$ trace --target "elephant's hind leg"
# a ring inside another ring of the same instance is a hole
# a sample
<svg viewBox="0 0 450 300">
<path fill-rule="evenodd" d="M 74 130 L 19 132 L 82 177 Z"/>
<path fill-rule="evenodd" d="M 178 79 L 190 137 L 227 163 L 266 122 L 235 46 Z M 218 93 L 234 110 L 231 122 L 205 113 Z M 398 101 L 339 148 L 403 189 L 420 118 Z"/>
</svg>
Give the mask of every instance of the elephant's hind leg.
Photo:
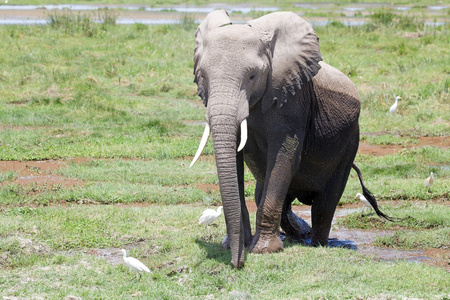
<svg viewBox="0 0 450 300">
<path fill-rule="evenodd" d="M 351 168 L 351 164 L 346 164 L 349 166 L 344 165 L 342 168 L 338 168 L 338 170 L 332 178 L 323 192 L 319 194 L 317 194 L 313 201 L 311 210 L 312 224 L 311 246 L 327 246 L 332 222 L 336 207 L 344 191 Z"/>
<path fill-rule="evenodd" d="M 296 198 L 288 194 L 285 201 L 283 208 L 280 225 L 286 234 L 287 238 L 288 238 L 296 242 L 304 242 L 305 239 L 309 239 L 311 236 L 311 229 L 309 225 L 302 219 L 295 214 L 292 210 L 291 203 Z"/>
</svg>

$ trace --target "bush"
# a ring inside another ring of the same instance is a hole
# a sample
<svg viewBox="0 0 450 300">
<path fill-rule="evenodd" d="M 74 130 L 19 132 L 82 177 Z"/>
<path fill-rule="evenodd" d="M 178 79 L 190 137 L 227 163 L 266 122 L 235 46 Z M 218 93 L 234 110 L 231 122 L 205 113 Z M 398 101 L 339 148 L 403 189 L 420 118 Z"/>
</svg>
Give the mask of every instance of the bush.
<svg viewBox="0 0 450 300">
<path fill-rule="evenodd" d="M 395 14 L 391 13 L 389 10 L 385 9 L 381 9 L 381 10 L 376 12 L 372 15 L 371 16 L 372 21 L 377 24 L 381 24 L 389 27 L 393 25 L 394 17 L 395 19 Z"/>
<path fill-rule="evenodd" d="M 51 27 L 57 29 L 63 30 L 67 34 L 81 33 L 88 37 L 92 37 L 96 36 L 99 31 L 99 26 L 102 31 L 107 31 L 107 27 L 116 24 L 117 16 L 116 12 L 112 10 L 106 8 L 98 11 L 96 15 L 92 16 L 85 14 L 80 14 L 82 13 L 75 14 L 69 9 L 64 9 L 61 11 L 55 11 L 49 14 L 50 22 Z M 92 17 L 99 20 L 100 24 L 98 24 L 91 20 Z"/>
</svg>

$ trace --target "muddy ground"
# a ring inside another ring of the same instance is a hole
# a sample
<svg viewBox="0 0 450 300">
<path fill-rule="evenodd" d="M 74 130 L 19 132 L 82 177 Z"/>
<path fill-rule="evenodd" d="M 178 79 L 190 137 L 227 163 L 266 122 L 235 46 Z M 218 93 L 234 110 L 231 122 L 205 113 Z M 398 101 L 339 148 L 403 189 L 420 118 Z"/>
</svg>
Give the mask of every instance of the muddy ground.
<svg viewBox="0 0 450 300">
<path fill-rule="evenodd" d="M 71 159 L 57 160 L 33 161 L 0 161 L 0 172 L 14 171 L 18 173 L 18 179 L 12 183 L 26 186 L 33 185 L 40 186 L 44 184 L 48 186 L 55 185 L 60 185 L 64 187 L 74 187 L 81 186 L 84 182 L 81 180 L 71 179 L 58 175 L 56 171 L 72 163 L 78 163 L 87 162 L 91 160 L 90 158 L 69 158 Z M 420 148 L 426 146 L 432 146 L 441 148 L 450 149 L 450 137 L 420 137 L 417 144 L 408 144 L 407 146 L 395 145 L 372 145 L 364 143 L 360 143 L 358 153 L 377 156 L 388 155 L 397 153 L 405 149 Z M 198 185 L 200 189 L 215 191 L 219 190 L 217 185 Z M 209 157 L 202 159 L 210 159 Z"/>
</svg>

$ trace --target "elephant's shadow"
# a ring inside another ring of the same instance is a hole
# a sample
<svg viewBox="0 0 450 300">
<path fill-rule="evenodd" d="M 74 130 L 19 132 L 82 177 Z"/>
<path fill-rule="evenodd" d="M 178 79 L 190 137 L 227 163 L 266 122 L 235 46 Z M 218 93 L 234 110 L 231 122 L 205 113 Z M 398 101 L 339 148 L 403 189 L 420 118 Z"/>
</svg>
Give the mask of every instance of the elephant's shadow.
<svg viewBox="0 0 450 300">
<path fill-rule="evenodd" d="M 229 251 L 225 251 L 222 247 L 221 243 L 213 242 L 202 239 L 196 239 L 195 241 L 197 245 L 198 245 L 203 249 L 206 251 L 206 259 L 211 259 L 216 261 L 220 263 L 228 264 L 231 260 L 231 252 Z"/>
<path fill-rule="evenodd" d="M 206 259 L 212 259 L 220 263 L 228 264 L 231 259 L 231 252 L 223 250 L 221 243 L 214 242 L 203 239 L 196 239 L 195 241 L 200 247 L 206 251 Z M 337 238 L 330 238 L 328 241 L 328 247 L 337 248 L 343 248 L 353 250 L 357 250 L 357 245 L 354 241 L 348 240 L 341 240 Z M 304 239 L 300 241 L 294 241 L 290 240 L 288 241 L 284 241 L 284 248 L 301 245 L 309 247 L 311 246 L 311 238 L 308 239 Z M 247 250 L 244 254 L 247 255 Z"/>
<path fill-rule="evenodd" d="M 328 243 L 328 247 L 335 248 L 341 248 L 353 250 L 357 250 L 358 249 L 357 244 L 355 241 L 349 240 L 343 240 L 336 238 L 329 238 Z M 298 241 L 294 241 L 290 240 L 284 243 L 285 248 L 300 244 L 304 246 L 312 247 L 311 246 L 311 238 L 307 238 L 309 239 L 305 239 Z"/>
</svg>

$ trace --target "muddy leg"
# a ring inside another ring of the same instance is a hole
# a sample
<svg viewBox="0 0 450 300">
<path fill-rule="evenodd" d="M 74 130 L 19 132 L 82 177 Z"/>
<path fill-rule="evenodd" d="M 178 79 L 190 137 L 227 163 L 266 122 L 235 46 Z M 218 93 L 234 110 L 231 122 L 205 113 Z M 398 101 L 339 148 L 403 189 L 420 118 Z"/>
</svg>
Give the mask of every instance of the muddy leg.
<svg viewBox="0 0 450 300">
<path fill-rule="evenodd" d="M 309 239 L 311 236 L 311 227 L 304 220 L 299 217 L 292 211 L 291 204 L 295 198 L 293 196 L 287 195 L 283 208 L 280 225 L 286 234 L 286 237 L 296 242 L 302 242 L 306 239 Z"/>
</svg>

